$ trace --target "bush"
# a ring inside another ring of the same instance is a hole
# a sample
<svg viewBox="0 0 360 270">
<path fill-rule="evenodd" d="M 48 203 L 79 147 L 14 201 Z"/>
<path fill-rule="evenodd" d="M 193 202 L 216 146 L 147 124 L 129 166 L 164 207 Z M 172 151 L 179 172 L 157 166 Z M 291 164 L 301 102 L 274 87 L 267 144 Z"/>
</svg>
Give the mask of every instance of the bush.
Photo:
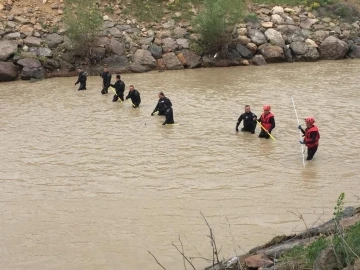
<svg viewBox="0 0 360 270">
<path fill-rule="evenodd" d="M 203 47 L 206 52 L 211 53 L 217 52 L 227 47 L 231 42 L 231 35 L 233 28 L 238 20 L 241 18 L 244 2 L 243 4 L 243 0 L 204 0 L 204 8 L 200 12 L 195 20 L 196 29 L 202 37 L 202 43 Z"/>
<path fill-rule="evenodd" d="M 95 38 L 100 31 L 102 24 L 102 16 L 100 10 L 97 5 L 95 0 L 64 0 L 65 7 L 64 8 L 64 22 L 67 28 L 66 33 L 67 36 L 73 44 L 74 50 L 78 51 L 81 56 L 85 57 L 89 57 L 90 52 Z"/>
</svg>

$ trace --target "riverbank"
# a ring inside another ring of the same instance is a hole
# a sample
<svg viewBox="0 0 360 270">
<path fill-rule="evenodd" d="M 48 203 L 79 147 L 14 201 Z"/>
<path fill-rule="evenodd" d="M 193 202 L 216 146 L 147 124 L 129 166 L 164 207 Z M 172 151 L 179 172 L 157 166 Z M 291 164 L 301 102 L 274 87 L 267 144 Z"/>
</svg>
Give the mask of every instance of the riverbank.
<svg viewBox="0 0 360 270">
<path fill-rule="evenodd" d="M 220 263 L 214 263 L 214 265 L 206 268 L 205 270 L 221 270 L 225 269 L 230 270 L 244 269 L 291 270 L 295 269 L 302 270 L 308 269 L 321 270 L 337 269 L 352 270 L 360 270 L 360 260 L 359 256 L 360 246 L 360 208 L 347 207 L 339 219 L 335 218 L 317 227 L 308 228 L 307 230 L 299 234 L 277 236 L 266 244 L 252 249 L 246 254 L 230 258 Z"/>
<path fill-rule="evenodd" d="M 142 22 L 128 15 L 124 16 L 124 5 L 102 3 L 103 17 L 103 27 L 93 46 L 89 59 L 82 59 L 78 52 L 74 51 L 63 24 L 63 14 L 64 4 L 62 0 L 44 1 L 42 5 L 28 1 L 9 1 L 0 5 L 0 37 L 0 81 L 11 81 L 19 78 L 25 80 L 76 75 L 75 68 L 81 64 L 89 74 L 98 74 L 103 64 L 107 64 L 113 73 L 144 72 L 152 70 L 173 70 L 189 68 L 264 65 L 268 63 L 304 61 L 333 60 L 348 58 L 360 58 L 360 26 L 358 9 L 350 4 L 345 5 L 331 13 L 328 7 L 314 9 L 307 6 L 286 7 L 269 5 L 249 5 L 243 21 L 238 23 L 232 32 L 232 40 L 230 45 L 217 54 L 211 55 L 202 53 L 199 43 L 201 36 L 195 31 L 190 19 L 181 18 L 184 14 L 175 12 L 173 16 L 164 16 L 161 22 L 146 21 Z M 192 16 L 196 16 L 199 8 L 193 7 Z M 342 11 L 346 16 L 338 16 Z"/>
</svg>

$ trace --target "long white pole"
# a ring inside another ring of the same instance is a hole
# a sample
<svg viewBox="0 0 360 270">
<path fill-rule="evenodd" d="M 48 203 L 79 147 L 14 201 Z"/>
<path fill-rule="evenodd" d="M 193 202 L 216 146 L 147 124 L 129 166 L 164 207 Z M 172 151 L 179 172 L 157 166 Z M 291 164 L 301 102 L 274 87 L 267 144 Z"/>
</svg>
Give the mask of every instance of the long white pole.
<svg viewBox="0 0 360 270">
<path fill-rule="evenodd" d="M 294 101 L 293 97 L 291 97 L 293 105 L 297 120 L 298 124 L 299 126 L 300 124 L 297 112 Z M 301 143 L 301 151 L 302 155 L 303 165 L 305 167 L 304 149 L 304 147 Z M 299 129 L 300 139 L 301 141 L 302 139 L 302 133 Z"/>
</svg>

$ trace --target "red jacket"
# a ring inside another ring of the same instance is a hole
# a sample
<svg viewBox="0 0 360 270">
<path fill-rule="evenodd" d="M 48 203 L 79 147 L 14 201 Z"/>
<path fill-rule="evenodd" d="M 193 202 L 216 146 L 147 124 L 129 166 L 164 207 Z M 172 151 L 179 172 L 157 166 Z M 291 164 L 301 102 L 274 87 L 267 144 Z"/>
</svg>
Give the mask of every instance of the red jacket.
<svg viewBox="0 0 360 270">
<path fill-rule="evenodd" d="M 305 145 L 309 148 L 312 148 L 318 146 L 319 142 L 320 136 L 318 129 L 315 125 L 314 125 L 309 128 L 306 128 L 305 133 L 305 137 L 304 141 Z M 316 136 L 315 142 L 314 143 L 311 137 L 311 133 L 314 133 L 312 132 L 316 132 L 317 135 Z"/>
</svg>

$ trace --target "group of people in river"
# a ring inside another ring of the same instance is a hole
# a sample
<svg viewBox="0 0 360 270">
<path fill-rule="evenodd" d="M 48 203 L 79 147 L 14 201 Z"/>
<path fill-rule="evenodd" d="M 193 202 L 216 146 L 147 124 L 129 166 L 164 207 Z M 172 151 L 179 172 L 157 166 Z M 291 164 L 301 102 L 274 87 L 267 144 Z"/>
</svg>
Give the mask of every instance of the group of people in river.
<svg viewBox="0 0 360 270">
<path fill-rule="evenodd" d="M 268 139 L 273 136 L 270 134 L 275 127 L 275 118 L 273 113 L 271 113 L 271 105 L 263 105 L 263 112 L 259 119 L 257 117 L 251 110 L 250 106 L 246 104 L 244 113 L 240 115 L 236 124 L 236 132 L 239 132 L 239 126 L 243 121 L 243 128 L 241 128 L 241 132 L 250 132 L 251 134 L 255 134 L 255 130 L 258 123 L 261 127 L 261 131 L 258 137 Z M 299 141 L 300 144 L 304 144 L 308 149 L 308 154 L 306 160 L 312 160 L 318 148 L 320 136 L 319 130 L 315 124 L 314 126 L 315 120 L 313 117 L 310 116 L 305 118 L 306 129 L 304 129 L 298 124 L 298 128 L 303 135 L 304 139 Z"/>
<path fill-rule="evenodd" d="M 114 94 L 112 102 L 117 102 L 118 100 L 122 101 L 130 99 L 134 108 L 138 108 L 141 102 L 140 92 L 134 88 L 134 85 L 130 85 L 128 94 L 124 100 L 125 83 L 121 79 L 120 73 L 116 75 L 116 82 L 113 84 L 111 84 L 112 75 L 109 71 L 107 66 L 105 64 L 103 72 L 99 75 L 102 79 L 102 87 L 101 94 L 104 95 L 108 94 L 109 87 L 112 87 L 115 94 Z M 151 116 L 156 114 L 165 116 L 165 120 L 162 125 L 174 124 L 172 104 L 170 100 L 167 98 L 163 92 L 159 92 L 158 95 L 159 100 L 154 110 L 151 114 Z M 74 85 L 80 84 L 78 91 L 86 90 L 87 73 L 83 70 L 82 66 L 77 68 L 78 74 L 78 79 Z"/>
<path fill-rule="evenodd" d="M 258 137 L 267 139 L 272 138 L 271 132 L 275 127 L 275 117 L 271 110 L 271 105 L 264 105 L 262 114 L 259 119 L 251 110 L 250 106 L 246 104 L 244 113 L 240 115 L 236 124 L 236 132 L 239 132 L 239 125 L 243 122 L 242 132 L 249 132 L 254 135 L 257 124 L 261 125 L 261 130 Z M 308 150 L 307 160 L 312 160 L 318 148 L 320 134 L 316 125 L 314 125 L 315 121 L 314 117 L 307 117 L 305 120 L 306 127 L 304 130 L 299 124 L 298 128 L 303 135 L 304 139 L 298 142 L 307 146 Z M 116 82 L 111 84 L 112 75 L 109 71 L 107 66 L 104 66 L 104 71 L 99 75 L 103 80 L 101 94 L 106 95 L 110 87 L 113 87 L 115 94 L 112 101 L 115 102 L 119 100 L 123 103 L 124 99 L 125 84 L 121 79 L 120 74 L 116 75 Z M 172 104 L 170 100 L 165 95 L 162 91 L 157 94 L 159 99 L 155 108 L 151 114 L 152 117 L 155 114 L 162 115 L 166 118 L 162 125 L 170 124 L 174 124 Z M 133 108 L 139 107 L 141 100 L 140 93 L 135 89 L 133 85 L 130 85 L 128 94 L 124 100 L 131 99 Z M 80 67 L 78 67 L 78 79 L 75 85 L 80 84 L 79 91 L 86 90 L 87 73 Z"/>
</svg>

